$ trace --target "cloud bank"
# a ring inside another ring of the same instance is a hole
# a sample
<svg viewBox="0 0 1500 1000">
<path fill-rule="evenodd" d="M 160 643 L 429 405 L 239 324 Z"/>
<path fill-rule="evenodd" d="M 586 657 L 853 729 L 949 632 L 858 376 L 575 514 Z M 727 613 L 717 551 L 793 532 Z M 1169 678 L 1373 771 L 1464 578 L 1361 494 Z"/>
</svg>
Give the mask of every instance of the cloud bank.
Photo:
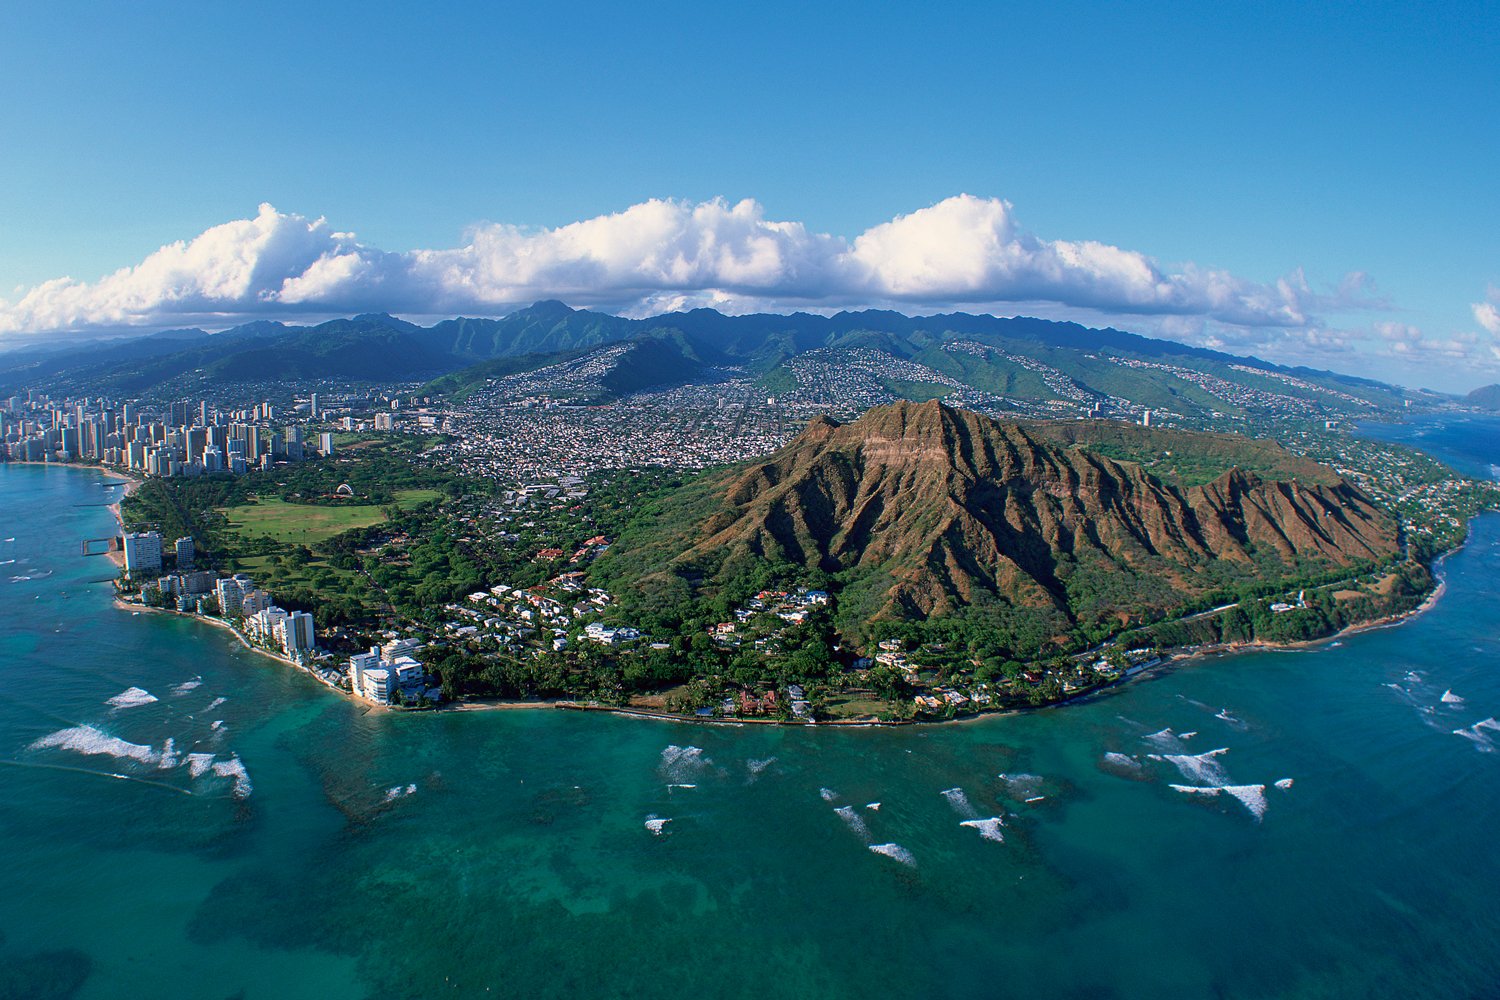
<svg viewBox="0 0 1500 1000">
<path fill-rule="evenodd" d="M 497 315 L 547 297 L 639 316 L 692 305 L 729 305 L 732 311 L 841 308 L 880 305 L 921 309 L 1031 302 L 1111 314 L 1161 317 L 1165 324 L 1199 329 L 1206 319 L 1243 328 L 1319 327 L 1323 311 L 1372 305 L 1363 275 L 1351 275 L 1342 288 L 1316 294 L 1298 272 L 1270 285 L 1191 265 L 1168 271 L 1146 254 L 1090 241 L 1047 241 L 1018 228 L 1010 202 L 960 195 L 872 228 L 852 240 L 809 232 L 801 223 L 768 221 L 759 203 L 648 201 L 620 212 L 549 230 L 488 223 L 473 227 L 463 248 L 392 253 L 361 244 L 352 233 L 262 204 L 256 217 L 216 226 L 190 240 L 176 242 L 92 284 L 61 278 L 34 287 L 13 303 L 0 298 L 0 333 L 14 339 L 122 328 L 236 322 L 259 317 L 380 311 L 410 315 Z M 1492 301 L 1478 319 L 1500 321 Z"/>
</svg>

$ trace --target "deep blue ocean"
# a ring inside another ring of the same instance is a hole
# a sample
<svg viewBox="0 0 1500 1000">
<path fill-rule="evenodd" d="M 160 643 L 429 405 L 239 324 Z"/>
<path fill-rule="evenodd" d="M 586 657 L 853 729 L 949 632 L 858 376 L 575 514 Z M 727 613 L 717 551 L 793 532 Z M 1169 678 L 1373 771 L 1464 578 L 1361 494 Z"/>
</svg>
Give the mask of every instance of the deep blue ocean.
<svg viewBox="0 0 1500 1000">
<path fill-rule="evenodd" d="M 201 622 L 116 608 L 103 558 L 79 556 L 80 540 L 112 533 L 103 476 L 77 469 L 0 465 L 0 967 L 0 998 L 688 997 L 1479 997 L 1500 994 L 1500 727 L 1499 515 L 1476 519 L 1469 544 L 1441 564 L 1448 590 L 1430 611 L 1406 623 L 1299 650 L 1188 660 L 1078 704 L 961 724 L 885 729 L 695 726 L 548 710 L 373 714 Z M 1500 448 L 1472 461 L 1500 464 Z"/>
</svg>

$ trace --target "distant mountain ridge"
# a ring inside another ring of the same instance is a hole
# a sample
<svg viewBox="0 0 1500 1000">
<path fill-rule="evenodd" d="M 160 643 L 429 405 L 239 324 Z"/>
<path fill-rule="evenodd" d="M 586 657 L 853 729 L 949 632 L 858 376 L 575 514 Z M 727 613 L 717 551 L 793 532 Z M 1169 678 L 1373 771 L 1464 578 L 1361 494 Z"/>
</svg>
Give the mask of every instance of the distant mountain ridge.
<svg viewBox="0 0 1500 1000">
<path fill-rule="evenodd" d="M 367 314 L 302 328 L 264 319 L 212 334 L 196 329 L 174 330 L 126 341 L 100 342 L 53 350 L 29 349 L 0 356 L 0 392 L 27 386 L 143 394 L 189 375 L 208 385 L 257 380 L 346 379 L 404 381 L 453 373 L 436 392 L 466 392 L 495 374 L 538 368 L 616 343 L 634 341 L 644 346 L 622 356 L 623 371 L 610 380 L 612 391 L 625 392 L 686 378 L 697 368 L 735 364 L 758 376 L 777 371 L 785 362 L 821 349 L 866 348 L 933 366 L 949 377 L 983 388 L 1015 381 L 1015 373 L 980 370 L 986 363 L 954 358 L 944 345 L 970 340 L 993 350 L 1057 356 L 1079 380 L 1095 379 L 1105 396 L 1114 382 L 1154 397 L 1152 405 L 1170 406 L 1175 390 L 1160 392 L 1145 386 L 1141 374 L 1090 362 L 1100 351 L 1160 365 L 1178 362 L 1212 366 L 1234 379 L 1250 379 L 1270 391 L 1300 391 L 1258 375 L 1233 374 L 1234 365 L 1301 379 L 1314 378 L 1355 394 L 1393 401 L 1397 390 L 1382 383 L 1331 372 L 1282 368 L 1263 361 L 1107 329 L 1026 318 L 1009 319 L 960 313 L 922 318 L 877 309 L 826 316 L 803 313 L 727 316 L 707 308 L 635 320 L 571 308 L 558 301 L 543 301 L 499 319 L 453 318 L 425 328 L 384 314 Z"/>
</svg>

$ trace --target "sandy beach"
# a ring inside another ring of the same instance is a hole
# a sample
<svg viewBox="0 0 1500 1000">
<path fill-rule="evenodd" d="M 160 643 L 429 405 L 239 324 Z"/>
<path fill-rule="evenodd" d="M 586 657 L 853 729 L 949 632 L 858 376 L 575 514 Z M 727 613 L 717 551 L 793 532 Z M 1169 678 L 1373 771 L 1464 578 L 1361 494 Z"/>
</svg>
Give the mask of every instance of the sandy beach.
<svg viewBox="0 0 1500 1000">
<path fill-rule="evenodd" d="M 124 499 L 129 496 L 141 486 L 142 481 L 130 478 L 113 478 L 110 482 L 123 484 L 122 492 L 115 503 L 107 506 L 114 517 L 120 534 L 124 534 L 124 526 L 121 505 Z M 115 548 L 112 542 L 110 549 L 105 555 L 118 567 L 123 569 L 124 563 L 124 554 L 122 550 Z"/>
</svg>

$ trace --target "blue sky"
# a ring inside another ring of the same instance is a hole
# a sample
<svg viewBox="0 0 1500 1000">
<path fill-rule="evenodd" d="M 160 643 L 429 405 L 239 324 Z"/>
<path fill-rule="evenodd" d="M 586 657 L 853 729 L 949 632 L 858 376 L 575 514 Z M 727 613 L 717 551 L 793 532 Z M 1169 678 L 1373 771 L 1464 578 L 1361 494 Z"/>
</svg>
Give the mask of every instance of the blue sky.
<svg viewBox="0 0 1500 1000">
<path fill-rule="evenodd" d="M 1065 318 L 1457 392 L 1500 379 L 1496 156 L 1500 149 L 1500 15 L 1484 6 L 1197 5 L 806 5 L 711 9 L 703 5 L 212 5 L 8 5 L 1 14 L 0 111 L 0 344 L 191 324 L 215 329 L 257 315 L 307 318 L 377 308 L 412 316 L 501 314 L 533 294 L 636 315 L 694 303 L 734 310 L 886 306 L 915 312 L 956 309 Z"/>
</svg>

